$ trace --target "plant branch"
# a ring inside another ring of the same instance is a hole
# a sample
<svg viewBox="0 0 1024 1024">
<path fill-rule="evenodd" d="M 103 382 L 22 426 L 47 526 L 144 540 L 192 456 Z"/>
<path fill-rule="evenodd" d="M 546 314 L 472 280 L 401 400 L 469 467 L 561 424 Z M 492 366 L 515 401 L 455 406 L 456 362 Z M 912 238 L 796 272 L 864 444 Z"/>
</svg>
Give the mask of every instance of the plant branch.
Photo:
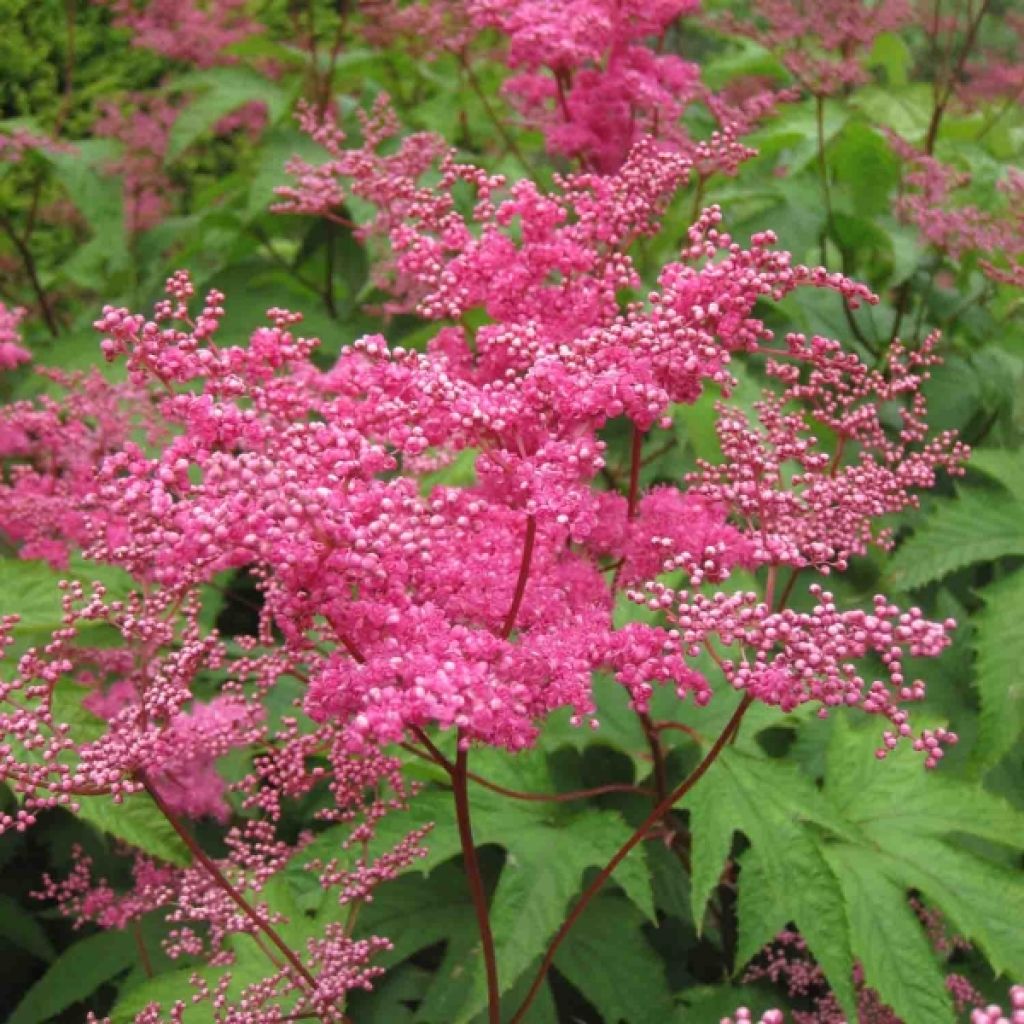
<svg viewBox="0 0 1024 1024">
<path fill-rule="evenodd" d="M 569 802 L 592 798 L 613 793 L 629 793 L 650 796 L 654 793 L 645 787 L 624 783 L 611 783 L 591 788 L 550 793 L 533 792 L 516 790 L 503 786 L 473 772 L 466 771 L 467 779 L 491 791 L 510 798 L 530 802 Z M 451 771 L 455 768 L 448 759 L 441 760 L 426 750 L 422 750 L 411 744 L 401 743 L 402 749 Z"/>
<path fill-rule="evenodd" d="M 550 943 L 532 984 L 523 1002 L 508 1023 L 521 1024 L 537 994 L 560 946 L 587 907 L 626 856 L 642 841 L 652 826 L 656 825 L 672 807 L 694 787 L 711 767 L 739 726 L 753 699 L 750 695 L 745 695 L 719 736 L 701 762 L 688 777 L 654 808 L 586 889 L 568 917 Z"/>
<path fill-rule="evenodd" d="M 530 570 L 536 535 L 537 526 L 536 517 L 531 513 L 527 518 L 526 529 L 518 577 L 512 601 L 502 627 L 501 633 L 502 639 L 508 639 L 515 626 L 517 617 L 521 607 Z"/>
<path fill-rule="evenodd" d="M 488 992 L 488 1024 L 501 1024 L 500 993 L 494 944 L 490 924 L 487 900 L 472 832 L 467 780 L 468 750 L 462 747 L 460 742 L 452 778 L 457 820 L 461 846 L 482 945 Z"/>
<path fill-rule="evenodd" d="M 40 312 L 51 335 L 56 338 L 59 333 L 59 327 L 52 307 L 40 280 L 34 257 L 29 247 L 17 233 L 8 219 L 5 215 L 0 215 L 0 227 L 10 240 L 17 251 L 39 306 Z"/>
<path fill-rule="evenodd" d="M 279 951 L 305 986 L 315 992 L 317 985 L 316 980 L 291 948 L 287 945 L 273 926 L 258 913 L 223 873 L 216 863 L 209 857 L 170 809 L 157 790 L 147 779 L 143 778 L 142 782 L 154 803 L 196 860 L 209 875 L 214 882 L 235 904 L 247 919 L 262 932 Z"/>
<path fill-rule="evenodd" d="M 522 167 L 528 178 L 533 178 L 533 171 L 502 119 L 498 116 L 480 83 L 464 51 L 459 51 L 458 56 L 459 65 L 465 73 L 468 84 L 483 106 L 489 118 L 508 150 Z"/>
</svg>

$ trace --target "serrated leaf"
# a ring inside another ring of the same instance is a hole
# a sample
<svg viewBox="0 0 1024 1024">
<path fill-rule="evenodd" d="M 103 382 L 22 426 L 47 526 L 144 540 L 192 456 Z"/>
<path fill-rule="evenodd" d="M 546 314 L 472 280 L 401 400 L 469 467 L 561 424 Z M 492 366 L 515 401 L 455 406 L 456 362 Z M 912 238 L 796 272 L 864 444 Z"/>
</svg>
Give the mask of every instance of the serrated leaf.
<svg viewBox="0 0 1024 1024">
<path fill-rule="evenodd" d="M 852 982 L 853 961 L 842 900 L 837 881 L 819 851 L 809 823 L 815 820 L 842 833 L 847 827 L 808 782 L 788 766 L 726 749 L 701 782 L 706 799 L 720 802 L 712 817 L 706 811 L 694 818 L 693 855 L 696 863 L 701 862 L 703 897 L 706 901 L 709 870 L 704 864 L 718 856 L 723 848 L 721 831 L 742 830 L 753 846 L 743 857 L 740 884 L 740 937 L 736 963 L 741 966 L 788 921 L 795 921 L 841 1003 L 849 1011 L 854 1005 Z"/>
<path fill-rule="evenodd" d="M 813 822 L 839 835 L 847 832 L 850 824 L 835 811 L 811 782 L 792 764 L 767 758 L 747 756 L 728 749 L 721 757 L 730 770 L 727 774 L 715 767 L 687 797 L 683 806 L 691 812 L 691 826 L 694 836 L 692 855 L 692 906 L 695 922 L 701 921 L 709 897 L 720 875 L 731 844 L 734 831 L 743 831 L 753 840 L 744 823 L 743 810 L 750 807 L 745 794 L 764 793 L 764 814 L 774 814 L 796 826 L 802 821 Z"/>
<path fill-rule="evenodd" d="M 1006 801 L 976 784 L 942 771 L 925 771 L 921 756 L 906 744 L 880 762 L 872 755 L 879 742 L 874 729 L 853 730 L 841 715 L 835 722 L 828 753 L 825 790 L 838 810 L 869 838 L 880 843 L 898 842 L 901 834 L 941 837 L 959 832 L 1024 849 L 1024 814 Z"/>
<path fill-rule="evenodd" d="M 187 866 L 191 859 L 188 849 L 147 795 L 139 793 L 126 797 L 122 803 L 116 804 L 107 797 L 84 797 L 79 799 L 80 808 L 77 816 L 103 831 L 156 858 L 177 866 Z"/>
<path fill-rule="evenodd" d="M 555 966 L 586 998 L 598 1011 L 605 1024 L 662 1024 L 672 1007 L 672 997 L 666 982 L 663 963 L 642 933 L 643 919 L 631 905 L 619 896 L 603 895 L 592 902 L 555 956 Z"/>
<path fill-rule="evenodd" d="M 977 741 L 972 752 L 974 763 L 981 769 L 992 767 L 1019 742 L 1024 728 L 1024 632 L 1021 628 L 1021 620 L 1024 615 L 1024 572 L 1018 571 L 980 591 L 985 606 L 974 618 L 974 644 L 977 657 L 975 683 L 981 705 Z"/>
<path fill-rule="evenodd" d="M 169 135 L 165 161 L 171 163 L 203 134 L 209 130 L 223 117 L 249 102 L 262 101 L 267 105 L 271 122 L 277 121 L 289 102 L 282 88 L 265 76 L 251 69 L 239 66 L 227 66 L 209 69 L 176 79 L 174 88 L 199 88 L 203 90 L 178 116 Z"/>
<path fill-rule="evenodd" d="M 101 986 L 128 969 L 138 955 L 130 933 L 119 931 L 106 931 L 82 939 L 66 949 L 49 967 L 45 974 L 34 983 L 8 1019 L 6 1024 L 44 1024 L 55 1019 L 64 1010 L 89 996 Z"/>
<path fill-rule="evenodd" d="M 973 449 L 970 457 L 969 468 L 983 473 L 1003 486 L 1019 501 L 1024 501 L 1024 451 L 1012 451 L 1004 449 Z"/>
<path fill-rule="evenodd" d="M 906 886 L 919 889 L 944 912 L 954 933 L 965 936 L 984 953 L 995 972 L 1017 977 L 1024 975 L 1024 930 L 1020 927 L 1024 916 L 1024 883 L 1018 871 L 1010 871 L 936 839 L 905 835 L 878 855 L 885 858 L 885 869 L 892 878 Z"/>
<path fill-rule="evenodd" d="M 1013 555 L 1024 555 L 1024 519 L 1021 515 L 1019 503 L 1003 494 L 963 489 L 956 500 L 942 502 L 920 528 L 898 548 L 890 567 L 890 578 L 895 585 L 905 589 L 912 589 L 943 578 L 950 573 L 975 563 Z"/>
<path fill-rule="evenodd" d="M 919 889 L 949 917 L 953 929 L 978 944 L 997 972 L 1024 973 L 1024 934 L 1018 925 L 1024 914 L 1024 883 L 1018 873 L 1008 871 L 959 848 L 940 837 L 960 832 L 1024 848 L 1021 814 L 981 788 L 920 768 L 918 776 L 909 773 L 913 752 L 894 752 L 892 765 L 868 758 L 871 736 L 836 725 L 829 753 L 826 791 L 861 828 L 863 856 L 882 858 L 875 863 L 896 883 Z M 885 777 L 890 766 L 894 775 Z"/>
<path fill-rule="evenodd" d="M 491 903 L 491 919 L 503 991 L 513 985 L 542 954 L 565 917 L 572 899 L 581 891 L 585 870 L 603 866 L 619 846 L 629 838 L 633 830 L 617 813 L 589 810 L 557 825 L 521 818 L 505 822 L 503 843 L 509 852 Z M 653 918 L 653 902 L 643 857 L 628 857 L 614 877 L 630 899 L 641 904 L 647 914 Z M 469 1000 L 452 1023 L 469 1022 L 487 1003 L 482 973 L 477 971 Z"/>
<path fill-rule="evenodd" d="M 824 853 L 840 883 L 846 906 L 852 945 L 863 967 L 866 981 L 906 1024 L 941 1024 L 953 1021 L 953 1010 L 943 977 L 921 926 L 907 902 L 905 890 L 895 883 L 881 870 L 869 851 L 846 844 L 824 846 Z"/>
</svg>

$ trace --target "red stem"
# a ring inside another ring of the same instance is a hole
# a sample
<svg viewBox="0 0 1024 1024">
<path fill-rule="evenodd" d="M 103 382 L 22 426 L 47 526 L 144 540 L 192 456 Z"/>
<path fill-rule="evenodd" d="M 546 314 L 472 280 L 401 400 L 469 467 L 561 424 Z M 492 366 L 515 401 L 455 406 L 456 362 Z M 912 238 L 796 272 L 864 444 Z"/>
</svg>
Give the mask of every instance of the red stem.
<svg viewBox="0 0 1024 1024">
<path fill-rule="evenodd" d="M 494 944 L 490 925 L 487 900 L 475 847 L 472 831 L 467 779 L 468 750 L 460 746 L 453 771 L 451 775 L 460 841 L 483 950 L 488 992 L 488 1024 L 501 1024 L 500 993 Z"/>
<path fill-rule="evenodd" d="M 143 784 L 157 807 L 189 850 L 193 857 L 207 872 L 218 887 L 222 889 L 250 921 L 272 942 L 295 972 L 310 989 L 315 992 L 317 985 L 315 978 L 277 932 L 249 903 L 237 890 L 176 817 L 151 783 L 143 778 Z"/>
<path fill-rule="evenodd" d="M 521 607 L 530 570 L 537 529 L 536 517 L 532 514 L 527 517 L 526 531 L 519 571 L 515 592 L 501 631 L 502 638 L 507 639 L 515 626 L 516 620 Z"/>
<path fill-rule="evenodd" d="M 626 856 L 642 841 L 648 832 L 707 772 L 726 745 L 753 701 L 751 696 L 745 694 L 739 705 L 707 754 L 694 771 L 662 801 L 654 808 L 626 842 L 620 848 L 585 891 L 551 942 L 525 999 L 511 1019 L 508 1024 L 520 1024 L 537 995 L 559 947 L 587 907 Z"/>
<path fill-rule="evenodd" d="M 629 487 L 627 498 L 627 518 L 634 519 L 637 512 L 639 485 L 639 475 L 642 462 L 641 456 L 645 433 L 634 423 L 632 435 Z"/>
<path fill-rule="evenodd" d="M 505 787 L 475 773 L 467 771 L 467 779 L 476 783 L 482 787 L 509 798 L 532 802 L 570 802 L 615 793 L 630 793 L 644 795 L 654 795 L 648 788 L 625 783 L 612 783 L 587 789 L 547 793 L 520 791 Z M 426 750 L 421 750 L 411 744 L 401 743 L 401 747 L 414 755 L 437 764 L 450 772 L 455 767 L 446 759 L 442 759 Z"/>
</svg>

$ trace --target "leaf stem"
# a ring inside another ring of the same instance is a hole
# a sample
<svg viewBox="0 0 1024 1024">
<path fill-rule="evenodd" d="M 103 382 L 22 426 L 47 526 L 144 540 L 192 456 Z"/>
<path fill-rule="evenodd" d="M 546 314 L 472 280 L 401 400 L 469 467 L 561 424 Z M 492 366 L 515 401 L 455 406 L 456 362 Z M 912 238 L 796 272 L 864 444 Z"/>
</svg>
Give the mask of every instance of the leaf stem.
<svg viewBox="0 0 1024 1024">
<path fill-rule="evenodd" d="M 701 762 L 688 777 L 654 808 L 586 889 L 568 917 L 550 943 L 531 986 L 523 1002 L 508 1023 L 521 1024 L 534 1000 L 561 944 L 587 907 L 626 856 L 644 839 L 650 828 L 663 818 L 668 811 L 700 781 L 718 757 L 739 725 L 754 699 L 746 693 L 723 730 Z"/>
</svg>

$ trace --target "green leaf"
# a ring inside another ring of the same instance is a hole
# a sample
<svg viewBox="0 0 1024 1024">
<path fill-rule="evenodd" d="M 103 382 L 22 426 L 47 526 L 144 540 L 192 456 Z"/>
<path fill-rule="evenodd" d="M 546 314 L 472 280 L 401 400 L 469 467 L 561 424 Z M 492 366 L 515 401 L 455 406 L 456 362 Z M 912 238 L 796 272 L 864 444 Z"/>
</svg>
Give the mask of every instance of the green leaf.
<svg viewBox="0 0 1024 1024">
<path fill-rule="evenodd" d="M 777 992 L 753 986 L 714 985 L 689 988 L 679 994 L 681 1005 L 669 1020 L 674 1024 L 700 1024 L 720 1021 L 723 1017 L 732 1016 L 737 1008 L 746 1007 L 751 1011 L 755 1020 L 766 1011 L 783 1005 Z"/>
<path fill-rule="evenodd" d="M 988 448 L 990 449 L 973 449 L 970 457 L 969 468 L 983 473 L 1003 486 L 1019 501 L 1024 501 L 1024 450 L 1013 451 L 1005 449 Z"/>
<path fill-rule="evenodd" d="M 375 893 L 372 901 L 364 905 L 358 919 L 360 934 L 379 934 L 389 938 L 395 948 L 381 955 L 380 962 L 387 965 L 398 964 L 420 950 L 442 941 L 453 941 L 476 935 L 476 924 L 465 875 L 459 866 L 453 862 L 442 866 L 425 878 L 407 874 L 383 884 Z"/>
<path fill-rule="evenodd" d="M 637 911 L 620 896 L 602 895 L 590 904 L 554 958 L 555 967 L 581 992 L 600 1014 L 605 1024 L 619 1024 L 622 1020 L 634 1024 L 661 1024 L 671 1011 L 672 999 L 666 981 L 662 962 L 642 933 L 643 919 Z"/>
<path fill-rule="evenodd" d="M 147 795 L 139 793 L 128 796 L 118 805 L 107 797 L 85 797 L 79 799 L 80 809 L 77 816 L 103 831 L 156 858 L 178 866 L 186 866 L 191 860 L 188 849 Z"/>
<path fill-rule="evenodd" d="M 941 972 L 921 926 L 906 900 L 906 892 L 883 872 L 869 852 L 847 844 L 825 846 L 824 853 L 840 882 L 845 902 L 853 946 L 863 966 L 866 981 L 906 1024 L 940 1024 L 953 1021 L 953 1011 Z"/>
<path fill-rule="evenodd" d="M 1024 613 L 1024 572 L 1018 571 L 978 592 L 985 606 L 974 618 L 974 644 L 977 657 L 975 681 L 981 706 L 977 741 L 972 752 L 974 763 L 981 769 L 992 767 L 1019 743 L 1024 727 L 1024 630 L 1020 629 Z"/>
<path fill-rule="evenodd" d="M 125 250 L 121 184 L 118 178 L 106 169 L 118 154 L 118 146 L 109 139 L 87 139 L 75 143 L 75 152 L 51 152 L 43 154 L 54 168 L 55 177 L 65 190 L 69 198 L 84 217 L 95 235 L 103 239 L 109 253 L 112 247 Z"/>
<path fill-rule="evenodd" d="M 995 972 L 1017 977 L 1024 975 L 1024 931 L 1019 924 L 1024 918 L 1024 883 L 1018 871 L 1010 871 L 938 840 L 905 834 L 879 854 L 886 858 L 886 871 L 894 879 L 909 887 L 917 888 L 948 917 L 952 931 L 966 937 L 984 953 Z"/>
<path fill-rule="evenodd" d="M 248 102 L 259 101 L 266 103 L 271 124 L 278 120 L 288 104 L 288 97 L 281 87 L 265 76 L 251 69 L 240 66 L 228 66 L 209 69 L 176 78 L 173 85 L 177 89 L 199 88 L 203 91 L 180 114 L 170 132 L 165 159 L 167 163 L 173 162 L 201 136 L 212 128 L 220 119 Z"/>
<path fill-rule="evenodd" d="M 109 596 L 120 596 L 128 590 L 129 577 L 120 570 L 74 558 L 67 570 L 57 570 L 40 561 L 7 558 L 0 560 L 0 592 L 9 596 L 10 605 L 5 608 L 5 613 L 17 613 L 19 621 L 15 628 L 15 637 L 24 637 L 31 642 L 46 642 L 53 631 L 63 626 L 62 592 L 59 588 L 60 580 L 79 580 L 87 587 L 94 580 L 108 585 Z M 107 628 L 101 624 L 94 625 L 86 624 L 82 628 L 87 633 Z"/>
<path fill-rule="evenodd" d="M 422 1001 L 434 976 L 432 972 L 410 964 L 405 964 L 391 971 L 376 984 L 372 993 L 352 992 L 347 999 L 347 1011 L 350 1018 L 364 1024 L 411 1024 L 416 1019 L 412 1007 Z"/>
<path fill-rule="evenodd" d="M 133 963 L 138 954 L 130 934 L 122 931 L 106 931 L 84 938 L 68 948 L 52 963 L 44 975 L 34 983 L 8 1019 L 7 1024 L 43 1024 L 54 1019 L 67 1008 L 86 998 L 102 985 L 128 969 Z"/>
<path fill-rule="evenodd" d="M 855 732 L 837 723 L 829 750 L 826 791 L 860 829 L 862 855 L 877 858 L 878 867 L 900 886 L 918 888 L 949 917 L 954 930 L 979 945 L 997 972 L 1024 973 L 1024 934 L 1018 925 L 1024 914 L 1024 884 L 1019 875 L 962 850 L 943 838 L 961 832 L 1024 848 L 1022 815 L 983 789 L 920 767 L 918 775 L 911 775 L 912 752 L 895 752 L 881 764 L 868 756 L 874 744 L 869 731 Z M 855 947 L 856 954 L 861 957 L 865 950 Z"/>
<path fill-rule="evenodd" d="M 274 188 L 287 184 L 291 180 L 285 169 L 286 162 L 293 157 L 299 157 L 314 165 L 325 162 L 328 157 L 327 152 L 304 133 L 289 125 L 283 125 L 265 134 L 256 157 L 257 165 L 249 180 L 246 215 L 250 219 L 267 212 L 272 204 L 278 200 Z"/>
<path fill-rule="evenodd" d="M 980 786 L 940 770 L 925 771 L 921 755 L 904 744 L 880 762 L 872 755 L 879 742 L 875 728 L 853 730 L 841 715 L 835 723 L 827 757 L 826 792 L 835 805 L 866 838 L 883 844 L 898 845 L 902 835 L 944 837 L 958 832 L 1024 849 L 1024 813 Z"/>
<path fill-rule="evenodd" d="M 557 825 L 522 816 L 505 821 L 502 831 L 508 854 L 491 903 L 491 919 L 503 991 L 515 983 L 540 956 L 563 921 L 573 898 L 581 891 L 585 869 L 601 867 L 633 831 L 617 813 L 590 810 Z M 615 876 L 616 882 L 653 917 L 653 903 L 643 858 L 637 855 L 626 860 Z M 476 971 L 468 1003 L 462 1009 L 452 1024 L 471 1020 L 487 1003 L 482 972 Z"/>
<path fill-rule="evenodd" d="M 58 955 L 49 937 L 36 919 L 15 900 L 8 895 L 0 894 L 0 937 L 4 938 L 20 949 L 29 953 L 38 959 L 47 962 L 53 961 Z"/>
<path fill-rule="evenodd" d="M 841 187 L 851 195 L 857 215 L 869 215 L 881 213 L 889 208 L 889 195 L 899 182 L 899 162 L 888 143 L 873 127 L 863 121 L 852 121 L 846 125 L 829 148 L 830 161 L 838 176 Z"/>
<path fill-rule="evenodd" d="M 791 766 L 726 749 L 693 793 L 703 789 L 701 809 L 693 818 L 693 854 L 696 874 L 700 865 L 701 891 L 694 903 L 695 919 L 703 911 L 712 872 L 721 868 L 722 832 L 738 829 L 746 835 L 753 846 L 742 858 L 739 907 L 740 933 L 736 964 L 743 964 L 788 921 L 795 921 L 841 1003 L 848 1013 L 855 1003 L 852 985 L 853 956 L 849 942 L 844 906 L 836 878 L 820 853 L 810 823 L 814 821 L 843 834 L 847 825 Z"/>
<path fill-rule="evenodd" d="M 890 567 L 890 576 L 894 584 L 905 589 L 912 589 L 940 579 L 952 572 L 970 565 L 1012 555 L 1024 555 L 1024 521 L 1017 501 L 999 493 L 965 489 L 960 491 L 956 500 L 942 502 L 920 528 L 898 548 Z"/>
<path fill-rule="evenodd" d="M 894 32 L 881 33 L 876 39 L 867 62 L 869 67 L 881 67 L 885 72 L 887 81 L 890 86 L 901 87 L 908 83 L 908 71 L 913 59 L 907 44 L 901 36 Z"/>
</svg>

